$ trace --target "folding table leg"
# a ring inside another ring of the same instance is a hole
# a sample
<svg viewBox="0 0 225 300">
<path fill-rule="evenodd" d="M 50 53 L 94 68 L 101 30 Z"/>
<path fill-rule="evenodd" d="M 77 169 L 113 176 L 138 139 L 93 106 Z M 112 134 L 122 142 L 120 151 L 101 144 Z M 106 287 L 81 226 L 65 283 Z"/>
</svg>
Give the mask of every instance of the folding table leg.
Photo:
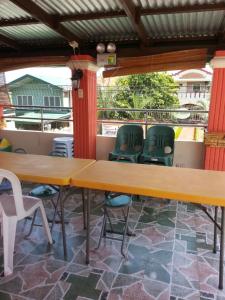
<svg viewBox="0 0 225 300">
<path fill-rule="evenodd" d="M 215 207 L 214 222 L 214 240 L 213 249 L 213 253 L 216 253 L 217 251 L 217 225 L 216 227 L 218 212 L 218 207 Z"/>
<path fill-rule="evenodd" d="M 90 191 L 91 190 L 87 189 L 87 206 L 86 204 L 87 215 L 86 226 L 87 224 L 86 237 L 86 264 L 89 264 L 89 260 L 90 244 Z"/>
<path fill-rule="evenodd" d="M 225 217 L 225 207 L 221 207 L 222 212 L 221 219 L 221 232 L 220 249 L 220 253 L 219 270 L 219 289 L 223 289 L 223 280 L 224 262 L 224 235 Z"/>
<path fill-rule="evenodd" d="M 83 228 L 85 229 L 87 228 L 86 221 L 86 208 L 85 195 L 85 191 L 86 190 L 82 189 L 82 199 L 83 213 Z"/>
<path fill-rule="evenodd" d="M 62 233 L 63 241 L 64 257 L 66 260 L 67 256 L 67 252 L 66 237 L 65 228 L 64 211 L 64 202 L 63 191 L 63 187 L 60 187 L 59 193 L 60 193 L 59 197 L 60 201 L 61 219 Z"/>
</svg>

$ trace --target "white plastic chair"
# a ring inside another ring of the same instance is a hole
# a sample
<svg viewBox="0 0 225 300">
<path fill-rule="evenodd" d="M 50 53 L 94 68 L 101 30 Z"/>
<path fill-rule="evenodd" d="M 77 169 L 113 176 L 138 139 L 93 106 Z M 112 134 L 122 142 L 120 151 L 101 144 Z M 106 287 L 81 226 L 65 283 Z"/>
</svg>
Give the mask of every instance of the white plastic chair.
<svg viewBox="0 0 225 300">
<path fill-rule="evenodd" d="M 1 230 L 3 237 L 4 263 L 4 275 L 7 276 L 13 272 L 13 256 L 15 241 L 17 221 L 21 220 L 28 216 L 32 215 L 36 209 L 40 208 L 42 219 L 47 237 L 50 244 L 53 243 L 48 224 L 44 208 L 41 199 L 29 196 L 23 196 L 20 182 L 16 175 L 9 171 L 8 170 L 0 169 L 0 184 L 4 177 L 9 180 L 12 186 L 13 195 L 9 195 L 5 194 L 0 195 L 0 214 Z"/>
</svg>

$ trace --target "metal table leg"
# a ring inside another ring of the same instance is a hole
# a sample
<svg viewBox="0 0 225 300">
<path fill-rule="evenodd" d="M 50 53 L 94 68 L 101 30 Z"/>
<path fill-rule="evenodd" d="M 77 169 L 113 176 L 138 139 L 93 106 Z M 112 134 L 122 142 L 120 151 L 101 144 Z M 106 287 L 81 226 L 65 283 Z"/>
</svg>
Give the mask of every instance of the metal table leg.
<svg viewBox="0 0 225 300">
<path fill-rule="evenodd" d="M 61 219 L 62 232 L 63 242 L 64 256 L 65 260 L 67 257 L 67 253 L 66 236 L 65 229 L 64 212 L 64 206 L 63 191 L 63 187 L 60 187 L 60 189 L 59 193 L 60 193 L 59 197 L 60 201 Z"/>
<path fill-rule="evenodd" d="M 223 289 L 223 280 L 224 262 L 224 235 L 225 217 L 225 207 L 221 207 L 222 212 L 221 219 L 221 233 L 220 248 L 220 252 L 219 269 L 219 289 Z"/>
<path fill-rule="evenodd" d="M 214 225 L 214 240 L 213 249 L 213 253 L 216 253 L 217 251 L 217 225 L 216 227 L 218 212 L 218 207 L 215 207 L 214 222 L 215 220 Z"/>
<path fill-rule="evenodd" d="M 86 264 L 89 264 L 89 260 L 90 244 L 90 192 L 91 191 L 87 190 L 87 206 L 86 204 L 87 215 L 86 226 L 87 224 L 86 239 Z"/>
<path fill-rule="evenodd" d="M 83 228 L 86 229 L 87 227 L 86 221 L 87 223 L 86 218 L 86 206 L 85 195 L 85 191 L 86 190 L 82 189 L 82 198 L 83 212 Z"/>
</svg>

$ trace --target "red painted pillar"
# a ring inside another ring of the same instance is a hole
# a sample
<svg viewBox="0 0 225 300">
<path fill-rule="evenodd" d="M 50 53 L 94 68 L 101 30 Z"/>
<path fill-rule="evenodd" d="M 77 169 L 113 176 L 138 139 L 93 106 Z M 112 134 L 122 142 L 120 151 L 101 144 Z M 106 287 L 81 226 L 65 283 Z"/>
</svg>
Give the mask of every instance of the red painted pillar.
<svg viewBox="0 0 225 300">
<path fill-rule="evenodd" d="M 3 129 L 4 128 L 4 124 L 3 111 L 3 106 L 0 106 L 0 129 Z"/>
<path fill-rule="evenodd" d="M 83 76 L 80 81 L 80 87 L 76 90 L 72 88 L 73 117 L 74 123 L 74 135 L 75 157 L 80 158 L 89 158 L 96 159 L 96 124 L 97 118 L 96 114 L 97 102 L 97 88 L 96 75 L 97 67 L 95 61 L 91 56 L 87 55 L 73 55 L 67 65 L 71 68 L 72 72 L 76 69 L 81 69 L 83 72 Z"/>
<path fill-rule="evenodd" d="M 225 51 L 217 51 L 214 57 L 211 62 L 214 70 L 213 74 L 213 78 L 211 92 L 211 97 L 209 113 L 208 130 L 209 133 L 215 132 L 218 133 L 225 133 Z M 219 147 L 212 147 L 206 146 L 205 165 L 205 169 L 214 170 L 220 170 L 225 171 L 225 148 Z"/>
</svg>

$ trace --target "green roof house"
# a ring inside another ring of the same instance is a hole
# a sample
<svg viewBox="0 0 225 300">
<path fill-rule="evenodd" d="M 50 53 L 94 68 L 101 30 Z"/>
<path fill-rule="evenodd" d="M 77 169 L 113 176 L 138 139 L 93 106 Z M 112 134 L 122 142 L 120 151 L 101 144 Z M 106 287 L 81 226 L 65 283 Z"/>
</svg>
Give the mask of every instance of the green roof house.
<svg viewBox="0 0 225 300">
<path fill-rule="evenodd" d="M 19 117 L 21 119 L 15 119 L 15 124 L 17 128 L 25 129 L 38 130 L 42 130 L 45 128 L 55 128 L 59 126 L 62 127 L 63 122 L 61 120 L 70 119 L 70 113 L 67 109 L 63 108 L 63 88 L 60 87 L 43 80 L 27 74 L 15 80 L 8 83 L 8 89 L 11 96 L 11 100 L 12 104 L 17 106 L 16 109 L 16 117 Z"/>
<path fill-rule="evenodd" d="M 50 107 L 58 106 L 62 106 L 63 100 L 63 90 L 62 88 L 47 82 L 43 80 L 27 74 L 9 83 L 8 84 L 8 88 L 11 93 L 12 104 L 22 106 L 52 106 Z"/>
</svg>

